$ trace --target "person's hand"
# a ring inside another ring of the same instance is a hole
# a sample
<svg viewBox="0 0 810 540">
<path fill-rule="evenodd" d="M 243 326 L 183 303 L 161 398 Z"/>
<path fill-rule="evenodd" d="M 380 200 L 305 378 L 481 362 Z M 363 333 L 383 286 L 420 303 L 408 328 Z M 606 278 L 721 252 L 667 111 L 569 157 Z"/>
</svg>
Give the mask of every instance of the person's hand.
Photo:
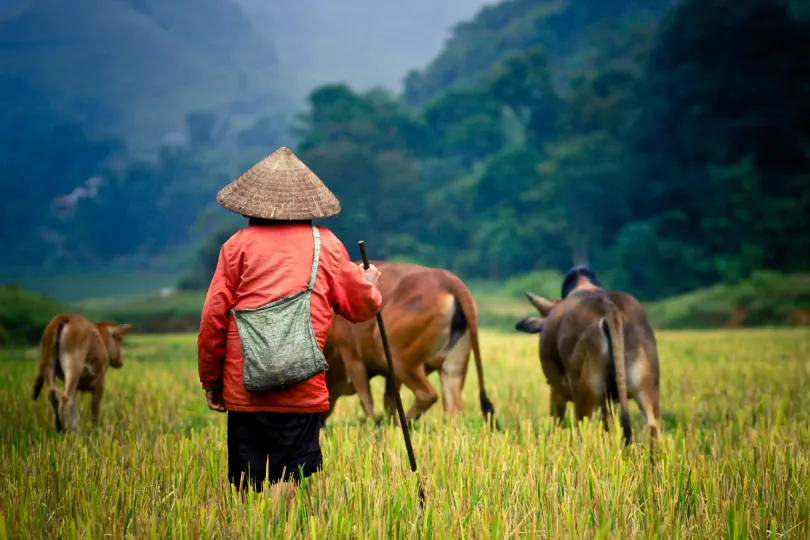
<svg viewBox="0 0 810 540">
<path fill-rule="evenodd" d="M 206 390 L 206 397 L 208 404 L 209 409 L 218 412 L 226 412 L 224 404 L 222 398 L 221 394 L 221 390 Z"/>
<path fill-rule="evenodd" d="M 360 264 L 361 269 L 363 269 L 364 273 L 364 279 L 369 283 L 373 285 L 378 288 L 380 287 L 382 276 L 381 272 L 377 269 L 374 265 L 370 264 L 368 269 L 364 269 L 363 264 Z"/>
</svg>

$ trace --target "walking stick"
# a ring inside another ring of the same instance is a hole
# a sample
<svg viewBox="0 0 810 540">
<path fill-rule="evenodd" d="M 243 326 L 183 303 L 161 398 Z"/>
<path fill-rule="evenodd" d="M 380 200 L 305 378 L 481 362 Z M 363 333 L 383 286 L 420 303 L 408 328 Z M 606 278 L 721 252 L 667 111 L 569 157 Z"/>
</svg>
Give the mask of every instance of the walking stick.
<svg viewBox="0 0 810 540">
<path fill-rule="evenodd" d="M 410 437 L 409 428 L 406 418 L 400 395 L 397 389 L 396 378 L 391 354 L 389 344 L 382 317 L 381 310 L 376 316 L 387 362 L 391 384 L 396 402 L 398 413 L 412 472 L 416 474 L 417 469 L 415 457 Z M 368 269 L 370 265 L 365 249 L 365 245 L 363 241 L 358 242 L 361 253 L 365 270 Z M 425 498 L 423 488 L 417 475 L 417 482 L 419 494 L 420 508 L 424 507 Z"/>
</svg>

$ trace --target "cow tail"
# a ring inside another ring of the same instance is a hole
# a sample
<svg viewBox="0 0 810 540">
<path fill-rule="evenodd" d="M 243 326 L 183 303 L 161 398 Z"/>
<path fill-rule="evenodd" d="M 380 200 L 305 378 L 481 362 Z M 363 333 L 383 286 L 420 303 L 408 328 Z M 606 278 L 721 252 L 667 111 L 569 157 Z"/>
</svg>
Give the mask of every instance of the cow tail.
<svg viewBox="0 0 810 540">
<path fill-rule="evenodd" d="M 484 417 L 489 419 L 490 414 L 494 419 L 495 411 L 494 407 L 488 396 L 485 387 L 484 376 L 479 343 L 477 312 L 476 304 L 469 290 L 459 278 L 451 275 L 451 292 L 458 302 L 464 316 L 466 320 L 468 329 L 470 333 L 470 340 L 476 366 L 479 390 L 480 405 Z"/>
<path fill-rule="evenodd" d="M 40 345 L 40 358 L 39 371 L 33 386 L 33 399 L 37 400 L 40 394 L 46 378 L 53 379 L 55 368 L 55 362 L 58 361 L 60 352 L 59 347 L 62 330 L 66 322 L 65 320 L 59 320 L 57 321 L 52 321 L 45 330 Z"/>
<path fill-rule="evenodd" d="M 627 383 L 623 328 L 621 313 L 617 306 L 606 298 L 604 301 L 605 315 L 602 321 L 601 326 L 607 338 L 608 351 L 614 366 L 617 390 L 621 409 L 621 423 L 625 444 L 630 445 L 632 438 L 627 393 Z"/>
</svg>

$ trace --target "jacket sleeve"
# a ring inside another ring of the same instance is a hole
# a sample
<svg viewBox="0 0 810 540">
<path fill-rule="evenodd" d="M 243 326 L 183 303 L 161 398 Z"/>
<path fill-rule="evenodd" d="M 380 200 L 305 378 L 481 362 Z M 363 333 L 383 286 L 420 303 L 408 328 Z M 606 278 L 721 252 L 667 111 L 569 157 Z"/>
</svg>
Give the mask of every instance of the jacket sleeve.
<svg viewBox="0 0 810 540">
<path fill-rule="evenodd" d="M 377 315 L 382 305 L 382 295 L 377 287 L 365 281 L 363 271 L 360 266 L 351 261 L 345 247 L 338 240 L 337 245 L 337 258 L 336 265 L 330 277 L 330 301 L 336 313 L 353 323 L 366 321 Z"/>
<path fill-rule="evenodd" d="M 236 283 L 230 263 L 226 255 L 226 244 L 220 250 L 217 266 L 208 290 L 202 312 L 200 329 L 198 337 L 198 368 L 200 380 L 204 389 L 219 389 L 222 385 L 222 376 L 224 364 L 230 312 L 233 305 Z"/>
</svg>

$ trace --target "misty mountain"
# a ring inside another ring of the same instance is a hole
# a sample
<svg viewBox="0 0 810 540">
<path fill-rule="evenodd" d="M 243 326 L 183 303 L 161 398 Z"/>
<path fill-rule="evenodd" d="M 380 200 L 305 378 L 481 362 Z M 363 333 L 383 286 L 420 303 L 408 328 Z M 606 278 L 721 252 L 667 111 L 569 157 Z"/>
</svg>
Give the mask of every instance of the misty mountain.
<svg viewBox="0 0 810 540">
<path fill-rule="evenodd" d="M 460 21 L 470 18 L 484 5 L 490 3 L 486 0 L 412 0 L 407 3 L 375 0 L 238 0 L 259 33 L 272 40 L 299 97 L 317 85 L 344 81 L 359 90 L 381 85 L 399 93 L 405 73 L 425 66 L 440 52 L 454 25 Z"/>
<path fill-rule="evenodd" d="M 271 44 L 256 33 L 237 3 L 232 0 L 2 0 L 0 7 L 0 94 L 5 106 L 0 118 L 5 132 L 17 132 L 49 122 L 52 117 L 77 122 L 93 130 L 124 136 L 136 149 L 155 148 L 168 133 L 185 130 L 184 117 L 190 111 L 209 108 L 231 117 L 232 123 L 246 122 L 261 114 L 285 109 L 283 82 L 279 74 L 279 60 Z"/>
<path fill-rule="evenodd" d="M 608 23 L 607 32 L 615 32 L 616 23 L 653 17 L 664 11 L 674 0 L 508 0 L 482 8 L 473 17 L 454 27 L 452 34 L 439 54 L 422 69 L 409 72 L 405 80 L 404 99 L 410 105 L 422 105 L 450 88 L 469 87 L 478 83 L 482 74 L 494 63 L 513 53 L 521 52 L 535 46 L 540 46 L 562 74 L 574 68 L 579 60 L 578 55 L 585 52 L 584 42 L 589 34 Z"/>
</svg>

